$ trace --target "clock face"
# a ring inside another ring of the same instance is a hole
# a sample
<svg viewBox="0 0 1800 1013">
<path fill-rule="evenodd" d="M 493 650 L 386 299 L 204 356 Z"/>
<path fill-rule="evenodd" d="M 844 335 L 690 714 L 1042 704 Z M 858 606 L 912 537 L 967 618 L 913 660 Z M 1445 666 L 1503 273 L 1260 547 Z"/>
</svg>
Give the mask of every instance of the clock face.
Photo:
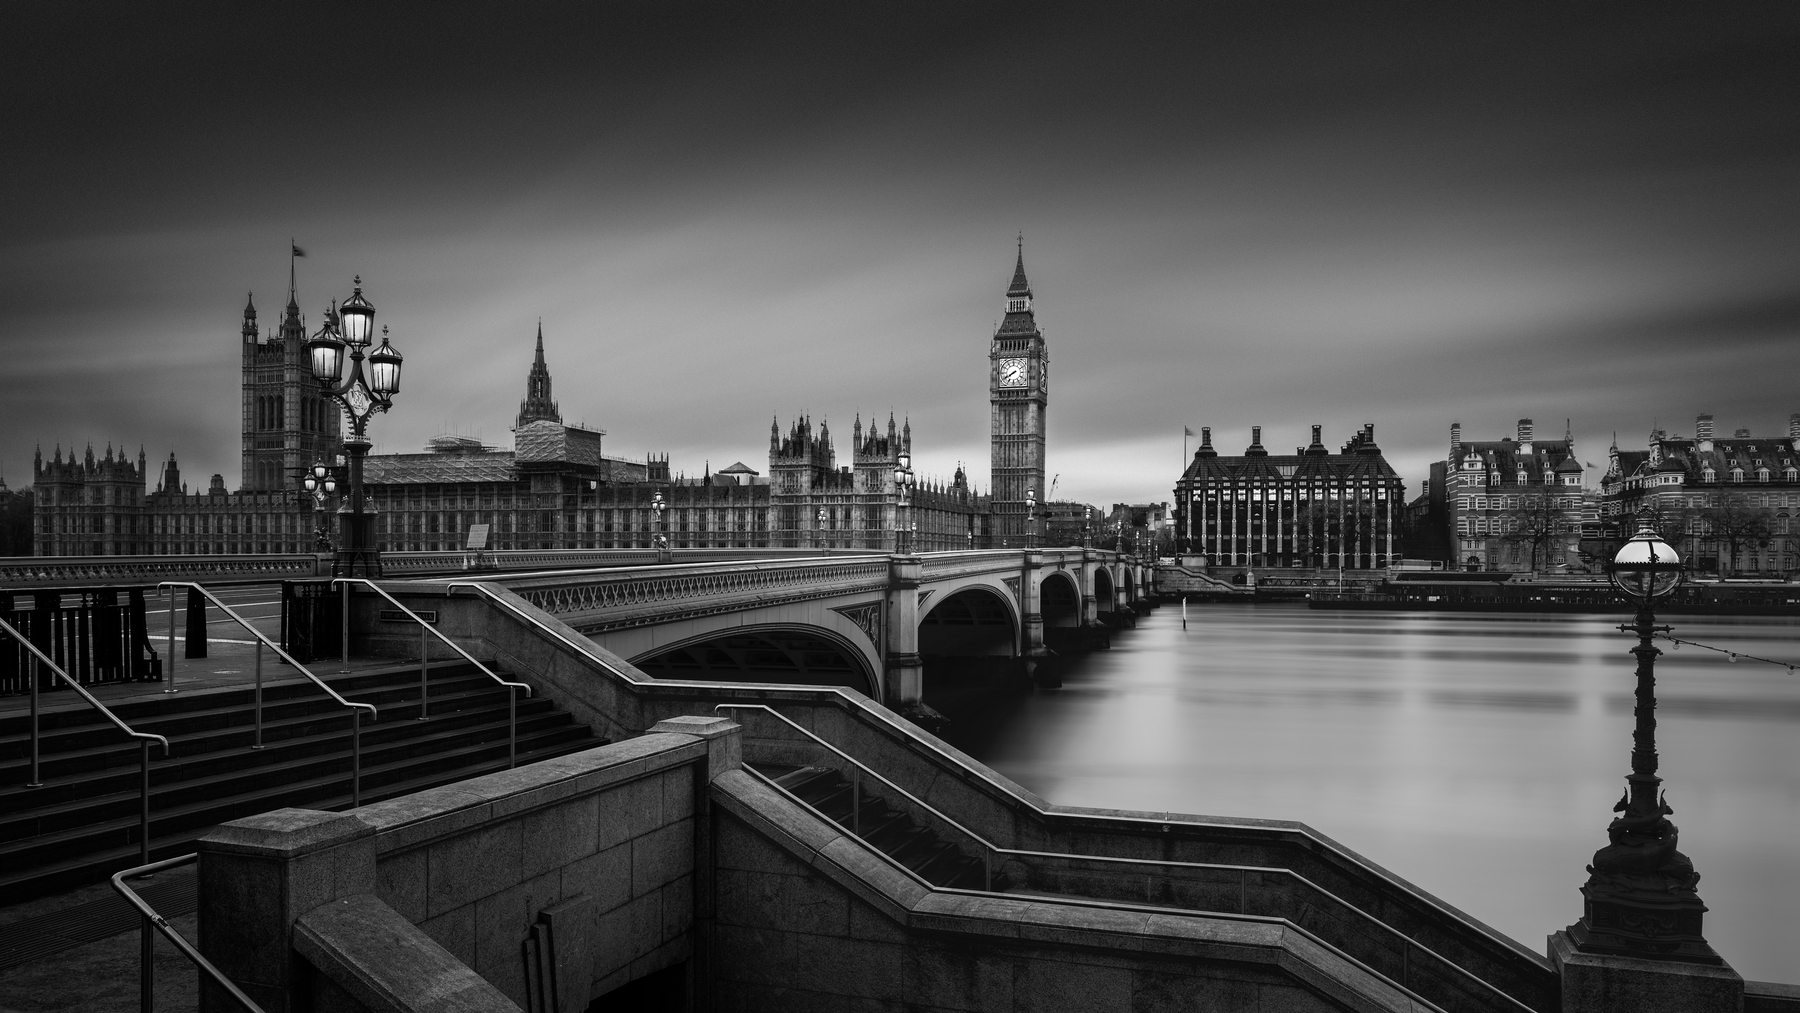
<svg viewBox="0 0 1800 1013">
<path fill-rule="evenodd" d="M 1019 388 L 1027 385 L 1026 371 L 1027 363 L 1024 358 L 1009 358 L 1001 360 L 999 386 L 1006 388 Z"/>
</svg>

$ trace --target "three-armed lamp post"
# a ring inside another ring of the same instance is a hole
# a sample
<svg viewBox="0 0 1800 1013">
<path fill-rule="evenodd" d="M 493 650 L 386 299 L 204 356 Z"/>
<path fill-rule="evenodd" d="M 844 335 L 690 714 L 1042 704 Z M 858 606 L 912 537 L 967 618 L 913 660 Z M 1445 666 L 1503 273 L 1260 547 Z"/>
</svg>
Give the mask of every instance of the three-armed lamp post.
<svg viewBox="0 0 1800 1013">
<path fill-rule="evenodd" d="M 329 535 L 322 515 L 326 498 L 336 492 L 337 484 L 335 475 L 329 467 L 322 463 L 316 463 L 302 480 L 303 489 L 312 496 L 315 506 L 315 514 L 319 515 L 315 527 L 315 545 L 321 552 L 330 551 Z"/>
<path fill-rule="evenodd" d="M 1673 591 L 1683 579 L 1680 555 L 1644 520 L 1635 536 L 1622 545 L 1608 569 L 1612 584 L 1636 606 L 1635 623 L 1618 627 L 1637 634 L 1635 726 L 1627 791 L 1613 809 L 1621 814 L 1608 826 L 1609 845 L 1596 852 L 1587 882 L 1582 887 L 1584 914 L 1567 932 L 1581 951 L 1708 964 L 1724 963 L 1702 936 L 1702 914 L 1707 910 L 1695 890 L 1699 877 L 1689 859 L 1677 850 L 1678 830 L 1666 817 L 1673 811 L 1660 794 L 1655 734 L 1654 658 L 1661 652 L 1652 644 L 1655 635 L 1670 628 L 1656 625 L 1653 604 Z"/>
<path fill-rule="evenodd" d="M 911 535 L 913 527 L 909 526 L 911 498 L 916 485 L 916 478 L 911 467 L 910 450 L 903 449 L 898 453 L 895 480 L 898 496 L 898 510 L 896 520 L 896 552 L 904 555 L 913 551 Z"/>
<path fill-rule="evenodd" d="M 380 577 L 379 552 L 372 537 L 373 515 L 366 511 L 362 481 L 363 460 L 371 446 L 366 430 L 372 414 L 388 411 L 397 392 L 403 356 L 390 345 L 385 326 L 381 345 L 370 353 L 363 350 L 372 342 L 374 307 L 361 295 L 360 276 L 356 277 L 354 294 L 335 310 L 328 310 L 322 327 L 307 344 L 313 375 L 324 386 L 324 394 L 339 403 L 350 423 L 350 432 L 343 442 L 348 460 L 348 492 L 339 508 L 340 540 L 333 569 L 334 577 Z"/>
<path fill-rule="evenodd" d="M 657 549 L 659 562 L 666 563 L 671 561 L 669 542 L 666 532 L 664 521 L 664 516 L 667 506 L 661 490 L 654 493 L 651 507 L 655 520 L 655 531 L 653 535 L 653 546 Z"/>
</svg>

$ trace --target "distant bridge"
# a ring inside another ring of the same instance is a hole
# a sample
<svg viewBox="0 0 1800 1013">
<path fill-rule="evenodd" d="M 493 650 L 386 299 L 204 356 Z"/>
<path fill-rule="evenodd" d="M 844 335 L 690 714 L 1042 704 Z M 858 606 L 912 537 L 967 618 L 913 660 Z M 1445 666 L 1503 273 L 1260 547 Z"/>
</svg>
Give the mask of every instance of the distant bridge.
<svg viewBox="0 0 1800 1013">
<path fill-rule="evenodd" d="M 1026 668 L 1057 646 L 1085 645 L 1120 623 L 1144 600 L 1151 576 L 1135 559 L 1104 550 L 1068 548 L 939 552 L 905 556 L 857 555 L 685 563 L 596 571 L 513 574 L 488 577 L 651 675 L 662 678 L 850 685 L 891 704 L 905 706 L 920 699 L 923 657 L 1017 658 Z"/>
</svg>

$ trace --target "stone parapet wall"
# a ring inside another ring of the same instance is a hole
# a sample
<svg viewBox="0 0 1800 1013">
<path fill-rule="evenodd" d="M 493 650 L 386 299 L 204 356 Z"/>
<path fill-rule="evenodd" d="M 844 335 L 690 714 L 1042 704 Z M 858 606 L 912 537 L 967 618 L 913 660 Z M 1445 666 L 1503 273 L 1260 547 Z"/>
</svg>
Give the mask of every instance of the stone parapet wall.
<svg viewBox="0 0 1800 1013">
<path fill-rule="evenodd" d="M 750 1010 L 893 1008 L 924 1011 L 1056 1009 L 1157 1011 L 1194 1009 L 1412 1011 L 1422 1008 L 1405 992 L 1277 920 L 1221 917 L 1030 897 L 1011 898 L 931 889 L 741 771 L 714 779 L 717 908 L 713 935 L 717 956 L 710 982 L 717 1009 Z"/>
<path fill-rule="evenodd" d="M 698 717 L 625 741 L 336 814 L 290 809 L 225 824 L 200 842 L 201 948 L 214 963 L 270 1011 L 309 1009 L 307 996 L 327 992 L 358 996 L 395 994 L 396 983 L 415 982 L 422 1005 L 394 1007 L 429 1009 L 430 978 L 466 968 L 523 1009 L 580 1009 L 615 987 L 693 957 L 697 899 L 711 885 L 708 871 L 696 868 L 696 855 L 705 852 L 706 821 L 697 804 L 713 772 L 739 764 L 736 725 Z M 357 934 L 353 926 L 386 919 L 396 931 Z M 203 994 L 203 1010 L 232 1008 L 222 994 Z M 410 925 L 431 942 L 406 942 Z M 350 919 L 340 908 L 365 912 Z"/>
</svg>

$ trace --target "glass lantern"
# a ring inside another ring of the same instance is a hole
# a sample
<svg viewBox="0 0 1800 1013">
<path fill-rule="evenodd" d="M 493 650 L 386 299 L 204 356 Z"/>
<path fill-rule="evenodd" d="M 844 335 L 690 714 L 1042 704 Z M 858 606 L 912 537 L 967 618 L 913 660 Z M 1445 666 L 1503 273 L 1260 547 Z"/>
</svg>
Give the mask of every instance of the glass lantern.
<svg viewBox="0 0 1800 1013">
<path fill-rule="evenodd" d="M 341 382 L 347 345 L 336 338 L 329 320 L 306 345 L 314 378 L 333 386 Z"/>
<path fill-rule="evenodd" d="M 356 277 L 354 294 L 341 305 L 340 310 L 344 340 L 352 346 L 360 348 L 369 344 L 372 339 L 372 323 L 375 312 L 374 307 L 363 297 L 360 287 L 360 276 Z"/>
<path fill-rule="evenodd" d="M 1647 518 L 1641 524 L 1637 533 L 1621 547 L 1608 568 L 1610 579 L 1616 588 L 1637 603 L 1646 604 L 1673 591 L 1682 581 L 1682 562 L 1676 550 L 1658 535 Z"/>
<path fill-rule="evenodd" d="M 369 383 L 371 391 L 380 397 L 390 397 L 397 392 L 403 356 L 391 346 L 384 327 L 382 345 L 368 356 Z"/>
</svg>

